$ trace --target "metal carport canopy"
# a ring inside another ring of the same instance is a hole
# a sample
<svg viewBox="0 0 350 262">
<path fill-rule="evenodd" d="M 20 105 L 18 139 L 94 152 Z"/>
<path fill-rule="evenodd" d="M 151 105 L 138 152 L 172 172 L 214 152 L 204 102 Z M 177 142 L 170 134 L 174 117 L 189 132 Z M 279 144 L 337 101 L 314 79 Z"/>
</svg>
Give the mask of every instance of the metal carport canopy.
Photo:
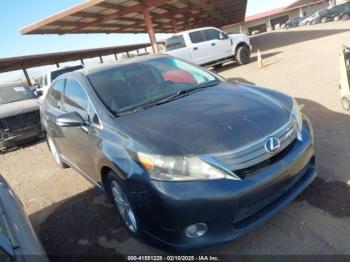
<svg viewBox="0 0 350 262">
<path fill-rule="evenodd" d="M 220 27 L 244 21 L 247 3 L 247 0 L 139 0 L 88 0 L 80 4 L 53 15 L 26 27 L 21 30 L 21 34 L 55 34 L 90 33 L 148 33 L 150 38 L 151 43 L 154 53 L 158 52 L 155 33 L 176 33 L 177 31 L 206 26 L 213 26 Z"/>
<path fill-rule="evenodd" d="M 107 47 L 91 49 L 80 50 L 61 52 L 41 54 L 13 57 L 4 58 L 0 58 L 0 73 L 2 73 L 17 70 L 23 70 L 29 86 L 31 83 L 26 69 L 33 67 L 37 67 L 42 66 L 56 64 L 78 60 L 81 60 L 83 64 L 83 59 L 98 57 L 100 57 L 102 63 L 102 56 L 110 55 L 137 50 L 141 49 L 149 47 L 151 45 L 148 43 L 142 43 L 138 44 Z"/>
</svg>

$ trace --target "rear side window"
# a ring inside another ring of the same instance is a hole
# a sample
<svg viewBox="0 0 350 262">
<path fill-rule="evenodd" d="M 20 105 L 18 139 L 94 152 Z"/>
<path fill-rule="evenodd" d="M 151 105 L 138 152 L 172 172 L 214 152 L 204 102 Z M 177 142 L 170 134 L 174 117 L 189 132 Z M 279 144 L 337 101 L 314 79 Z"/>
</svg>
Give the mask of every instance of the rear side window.
<svg viewBox="0 0 350 262">
<path fill-rule="evenodd" d="M 186 47 L 186 45 L 184 39 L 182 35 L 178 35 L 180 36 L 174 36 L 166 40 L 166 50 L 169 51 L 181 48 Z"/>
<path fill-rule="evenodd" d="M 192 43 L 198 43 L 206 41 L 204 36 L 203 31 L 199 30 L 201 31 L 197 31 L 189 33 L 189 37 L 190 37 Z"/>
<path fill-rule="evenodd" d="M 67 112 L 76 112 L 80 114 L 85 120 L 88 120 L 88 98 L 82 86 L 75 80 L 71 79 L 67 79 L 66 81 L 66 85 L 64 93 L 64 107 Z"/>
<path fill-rule="evenodd" d="M 59 109 L 61 109 L 61 99 L 64 88 L 65 80 L 63 79 L 64 80 L 60 80 L 55 83 L 54 84 L 50 89 L 50 91 L 48 95 L 48 101 L 49 105 L 55 107 Z"/>
<path fill-rule="evenodd" d="M 206 29 L 208 30 L 204 30 L 205 39 L 208 41 L 211 40 L 219 40 L 220 38 L 220 31 L 213 29 Z"/>
</svg>

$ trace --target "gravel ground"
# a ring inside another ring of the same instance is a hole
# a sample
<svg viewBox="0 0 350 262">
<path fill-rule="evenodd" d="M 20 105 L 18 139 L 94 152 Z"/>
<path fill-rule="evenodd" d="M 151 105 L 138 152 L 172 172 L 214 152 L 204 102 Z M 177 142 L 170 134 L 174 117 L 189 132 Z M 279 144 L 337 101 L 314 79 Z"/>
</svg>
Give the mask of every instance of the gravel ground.
<svg viewBox="0 0 350 262">
<path fill-rule="evenodd" d="M 339 64 L 339 52 L 342 44 L 350 41 L 350 21 L 346 21 L 300 28 L 283 32 L 266 33 L 252 38 L 254 49 L 259 48 L 262 52 L 266 67 L 258 70 L 254 62 L 249 65 L 239 67 L 233 64 L 226 64 L 219 73 L 227 78 L 269 87 L 295 96 L 303 106 L 303 110 L 312 120 L 315 131 L 319 176 L 311 186 L 295 201 L 266 224 L 235 241 L 230 243 L 192 252 L 194 254 L 343 254 L 350 254 L 350 138 L 349 134 L 350 120 L 349 115 L 342 111 L 338 94 Z M 41 142 L 0 156 L 0 171 L 20 197 L 40 239 L 49 255 L 70 254 L 165 254 L 165 251 L 156 249 L 130 237 L 115 210 L 102 194 L 72 169 L 61 170 L 55 165 L 45 143 Z"/>
</svg>

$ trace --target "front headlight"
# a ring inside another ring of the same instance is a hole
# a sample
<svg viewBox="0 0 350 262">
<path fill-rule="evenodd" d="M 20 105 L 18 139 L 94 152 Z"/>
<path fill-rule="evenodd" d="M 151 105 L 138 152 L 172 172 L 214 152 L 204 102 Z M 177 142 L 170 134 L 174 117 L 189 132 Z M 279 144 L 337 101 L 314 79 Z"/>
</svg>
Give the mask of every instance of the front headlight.
<svg viewBox="0 0 350 262">
<path fill-rule="evenodd" d="M 293 106 L 291 111 L 291 115 L 292 117 L 296 122 L 298 130 L 297 139 L 300 141 L 302 141 L 302 136 L 303 118 L 302 113 L 298 104 L 296 100 L 293 97 Z"/>
<path fill-rule="evenodd" d="M 141 163 L 148 172 L 151 178 L 156 180 L 169 181 L 179 181 L 202 180 L 221 179 L 228 178 L 232 178 L 229 174 L 203 161 L 196 157 L 167 156 L 154 155 L 141 153 L 137 153 L 138 158 Z"/>
</svg>

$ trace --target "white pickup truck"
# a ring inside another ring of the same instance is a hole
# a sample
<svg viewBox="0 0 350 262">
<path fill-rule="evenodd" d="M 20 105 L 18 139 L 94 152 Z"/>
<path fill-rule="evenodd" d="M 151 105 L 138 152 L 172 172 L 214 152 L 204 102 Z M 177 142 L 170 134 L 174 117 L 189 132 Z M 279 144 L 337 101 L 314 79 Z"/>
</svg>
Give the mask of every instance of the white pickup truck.
<svg viewBox="0 0 350 262">
<path fill-rule="evenodd" d="M 167 48 L 165 53 L 188 61 L 198 65 L 204 66 L 211 65 L 215 67 L 220 67 L 225 61 L 234 59 L 238 63 L 242 65 L 250 63 L 250 53 L 252 48 L 248 36 L 244 34 L 229 34 L 219 29 L 212 27 L 206 27 L 204 28 L 199 28 L 178 33 L 166 40 L 165 47 Z"/>
</svg>

